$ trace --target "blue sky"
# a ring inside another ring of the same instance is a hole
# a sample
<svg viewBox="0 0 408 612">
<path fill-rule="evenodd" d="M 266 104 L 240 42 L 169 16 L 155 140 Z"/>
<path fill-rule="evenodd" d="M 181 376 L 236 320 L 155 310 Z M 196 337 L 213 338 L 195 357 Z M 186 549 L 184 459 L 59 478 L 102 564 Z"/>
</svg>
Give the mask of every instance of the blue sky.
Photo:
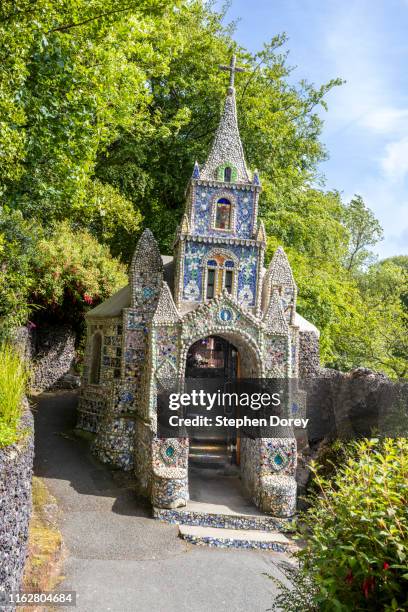
<svg viewBox="0 0 408 612">
<path fill-rule="evenodd" d="M 327 179 L 327 188 L 339 189 L 347 202 L 355 192 L 361 195 L 380 221 L 384 229 L 385 239 L 377 246 L 376 251 L 380 257 L 408 253 L 408 0 L 232 0 L 226 21 L 239 18 L 235 37 L 238 42 L 253 51 L 258 49 L 275 34 L 284 31 L 288 34 L 289 64 L 297 67 L 293 76 L 298 79 L 304 78 L 318 85 L 339 76 L 348 82 L 333 91 L 326 97 L 330 110 L 322 115 L 325 122 L 322 139 L 329 151 L 330 159 L 320 167 Z"/>
</svg>

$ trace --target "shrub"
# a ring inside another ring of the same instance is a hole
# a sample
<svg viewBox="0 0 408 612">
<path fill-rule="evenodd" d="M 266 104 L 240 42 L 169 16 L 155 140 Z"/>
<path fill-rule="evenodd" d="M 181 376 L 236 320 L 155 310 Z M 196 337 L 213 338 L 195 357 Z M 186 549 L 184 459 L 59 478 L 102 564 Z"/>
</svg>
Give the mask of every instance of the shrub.
<svg viewBox="0 0 408 612">
<path fill-rule="evenodd" d="M 28 317 L 37 323 L 57 321 L 79 327 L 85 311 L 98 303 L 126 284 L 127 280 L 125 267 L 110 255 L 109 248 L 100 244 L 88 231 L 72 229 L 67 222 L 57 224 L 46 232 L 34 222 L 24 220 L 20 212 L 2 208 L 0 212 L 0 340 L 9 337 L 14 327 L 27 323 Z"/>
<path fill-rule="evenodd" d="M 21 431 L 19 431 L 19 426 L 22 410 L 22 403 L 28 379 L 28 371 L 25 364 L 16 351 L 6 344 L 0 345 L 0 448 L 13 443 L 21 436 Z"/>
<path fill-rule="evenodd" d="M 38 241 L 34 264 L 36 282 L 31 291 L 31 302 L 41 309 L 36 312 L 36 319 L 40 319 L 42 311 L 47 322 L 53 319 L 57 319 L 75 326 L 81 321 L 86 310 L 96 305 L 127 283 L 127 277 L 124 266 L 112 257 L 108 247 L 101 244 L 85 230 L 74 231 L 67 222 L 62 222 L 55 227 L 51 236 Z"/>
<path fill-rule="evenodd" d="M 408 484 L 408 438 L 397 438 L 380 441 L 376 439 L 355 442 L 350 445 L 347 460 L 336 471 L 331 481 L 323 476 L 317 467 L 313 466 L 314 478 L 318 491 L 312 495 L 312 504 L 302 517 L 302 536 L 305 540 L 305 548 L 298 553 L 300 564 L 299 575 L 293 580 L 295 590 L 302 591 L 308 585 L 310 604 L 304 606 L 304 612 L 315 610 L 330 611 L 382 610 L 387 611 L 408 610 Z M 286 587 L 282 587 L 282 591 L 275 603 L 285 610 L 298 610 L 290 602 L 296 599 Z"/>
<path fill-rule="evenodd" d="M 35 223 L 24 220 L 20 212 L 0 207 L 0 337 L 5 335 L 14 327 L 24 324 L 32 308 L 29 303 L 28 297 L 33 281 L 32 259 L 38 239 L 42 233 Z"/>
</svg>

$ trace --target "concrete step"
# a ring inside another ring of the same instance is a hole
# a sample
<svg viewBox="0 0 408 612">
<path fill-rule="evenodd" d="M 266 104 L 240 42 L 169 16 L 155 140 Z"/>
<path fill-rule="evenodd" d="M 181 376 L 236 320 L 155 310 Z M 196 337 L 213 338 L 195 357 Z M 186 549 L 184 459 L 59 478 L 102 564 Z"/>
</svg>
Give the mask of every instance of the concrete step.
<svg viewBox="0 0 408 612">
<path fill-rule="evenodd" d="M 189 460 L 192 465 L 204 467 L 222 467 L 231 463 L 231 457 L 227 445 L 206 444 L 202 443 L 200 444 L 191 444 L 189 451 Z"/>
<path fill-rule="evenodd" d="M 206 504 L 189 501 L 186 507 L 174 509 L 167 509 L 153 508 L 153 514 L 154 518 L 173 524 L 214 528 L 225 529 L 289 533 L 293 531 L 292 520 L 269 516 L 259 512 L 255 507 L 249 510 L 233 511 L 229 507 L 218 504 Z"/>
<path fill-rule="evenodd" d="M 179 525 L 179 536 L 183 539 L 193 544 L 200 545 L 206 545 L 212 547 L 230 548 L 253 549 L 272 550 L 276 552 L 286 552 L 293 547 L 288 539 L 281 533 L 256 530 L 228 529 L 197 526 Z"/>
</svg>

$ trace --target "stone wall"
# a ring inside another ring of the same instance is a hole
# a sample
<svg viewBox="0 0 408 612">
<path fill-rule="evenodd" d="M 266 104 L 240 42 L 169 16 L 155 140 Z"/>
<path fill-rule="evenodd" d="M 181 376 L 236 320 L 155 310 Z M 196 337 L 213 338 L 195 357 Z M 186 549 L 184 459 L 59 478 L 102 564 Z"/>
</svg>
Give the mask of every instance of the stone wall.
<svg viewBox="0 0 408 612">
<path fill-rule="evenodd" d="M 0 591 L 14 591 L 20 589 L 27 551 L 29 519 L 31 514 L 31 500 L 32 472 L 34 449 L 34 433 L 33 418 L 26 402 L 26 410 L 22 418 L 21 426 L 22 430 L 27 430 L 27 434 L 17 443 L 4 448 L 0 449 Z M 0 606 L 0 610 L 11 610 L 11 608 Z"/>
<path fill-rule="evenodd" d="M 20 327 L 15 333 L 15 340 L 26 358 L 30 360 L 33 374 L 31 391 L 37 393 L 54 388 L 72 388 L 79 385 L 79 378 L 71 375 L 70 370 L 75 358 L 75 334 L 69 326 L 54 326 L 48 327 L 42 326 L 35 328 Z"/>
<path fill-rule="evenodd" d="M 322 368 L 317 378 L 301 381 L 307 389 L 307 416 L 309 420 L 307 432 L 309 446 L 304 447 L 298 457 L 298 467 L 296 477 L 298 484 L 300 507 L 303 508 L 302 497 L 305 493 L 310 474 L 309 462 L 313 459 L 319 459 L 322 449 L 328 448 L 333 440 L 340 440 L 345 442 L 355 439 L 380 435 L 393 437 L 408 435 L 408 382 L 393 381 L 383 374 L 364 368 L 358 368 L 346 373 L 327 368 Z"/>
</svg>

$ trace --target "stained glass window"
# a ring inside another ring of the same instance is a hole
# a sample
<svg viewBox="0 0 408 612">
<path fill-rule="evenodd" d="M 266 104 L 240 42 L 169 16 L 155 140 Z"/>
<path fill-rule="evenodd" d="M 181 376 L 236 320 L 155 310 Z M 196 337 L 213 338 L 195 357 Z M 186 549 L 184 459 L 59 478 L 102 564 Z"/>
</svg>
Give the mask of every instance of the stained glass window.
<svg viewBox="0 0 408 612">
<path fill-rule="evenodd" d="M 216 204 L 216 223 L 215 225 L 217 229 L 231 229 L 231 216 L 232 208 L 231 203 L 228 199 L 224 198 L 220 198 Z"/>
</svg>

